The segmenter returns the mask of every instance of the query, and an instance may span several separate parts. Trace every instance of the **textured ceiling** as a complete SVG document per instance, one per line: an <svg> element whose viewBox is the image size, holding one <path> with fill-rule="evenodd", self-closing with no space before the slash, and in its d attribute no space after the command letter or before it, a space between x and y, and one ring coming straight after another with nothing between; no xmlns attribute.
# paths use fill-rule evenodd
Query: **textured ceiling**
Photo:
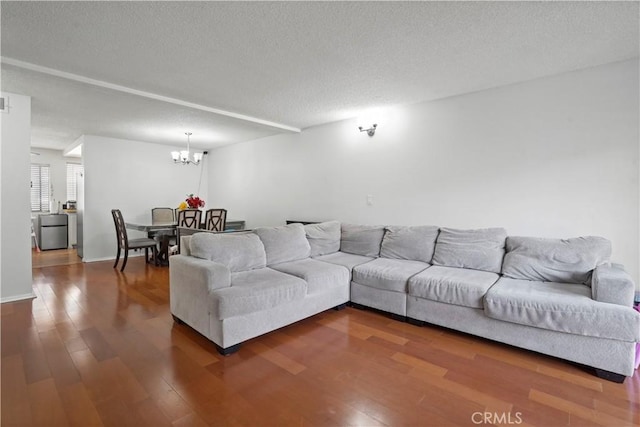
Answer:
<svg viewBox="0 0 640 427"><path fill-rule="evenodd" d="M65 2L2 2L2 56L11 61L20 61L171 98L301 128L352 117L367 108L427 101L639 56L639 2ZM271 135L278 129L188 108L53 77L3 64L2 89L33 96L34 146L66 145L83 132L170 144L174 128L178 139L186 129L210 136L200 144L214 146Z"/></svg>

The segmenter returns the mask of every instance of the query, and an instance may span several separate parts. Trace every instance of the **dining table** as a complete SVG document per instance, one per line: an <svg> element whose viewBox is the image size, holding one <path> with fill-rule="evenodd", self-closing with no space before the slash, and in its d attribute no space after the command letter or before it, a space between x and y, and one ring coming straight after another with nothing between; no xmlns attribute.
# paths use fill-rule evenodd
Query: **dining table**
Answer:
<svg viewBox="0 0 640 427"><path fill-rule="evenodd" d="M169 262L169 250L171 237L176 236L177 223L160 223L150 224L125 222L125 228L145 232L149 238L153 238L159 242L159 246L157 258L157 264L164 266L168 266Z"/></svg>

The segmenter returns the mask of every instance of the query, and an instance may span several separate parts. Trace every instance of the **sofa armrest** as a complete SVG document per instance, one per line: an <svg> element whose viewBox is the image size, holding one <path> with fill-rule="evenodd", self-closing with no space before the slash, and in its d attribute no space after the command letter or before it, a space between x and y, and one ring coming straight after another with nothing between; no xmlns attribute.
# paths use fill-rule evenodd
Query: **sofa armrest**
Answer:
<svg viewBox="0 0 640 427"><path fill-rule="evenodd" d="M209 337L209 316L213 309L213 300L210 294L215 290L231 286L230 271L225 265L208 260L182 255L172 255L170 259L170 303L171 313L204 335Z"/></svg>
<svg viewBox="0 0 640 427"><path fill-rule="evenodd" d="M179 253L182 255L189 256L191 255L190 246L190 242L191 236L189 235L187 236L180 236L179 240L179 244L180 248Z"/></svg>
<svg viewBox="0 0 640 427"><path fill-rule="evenodd" d="M602 302L616 304L630 307L633 306L635 290L635 285L630 275L618 264L607 264L596 267L593 272L591 284L592 292L592 298L597 301Z"/></svg>
<svg viewBox="0 0 640 427"><path fill-rule="evenodd" d="M170 284L174 286L174 283L184 289L184 286L192 287L195 292L198 289L210 291L221 288L230 286L230 271L225 265L212 261L184 255L175 255L170 257Z"/></svg>

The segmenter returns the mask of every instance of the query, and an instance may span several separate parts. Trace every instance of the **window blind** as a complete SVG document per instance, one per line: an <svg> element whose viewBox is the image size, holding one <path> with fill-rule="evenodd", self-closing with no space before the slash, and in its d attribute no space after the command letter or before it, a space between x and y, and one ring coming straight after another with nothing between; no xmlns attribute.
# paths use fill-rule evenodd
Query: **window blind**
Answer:
<svg viewBox="0 0 640 427"><path fill-rule="evenodd" d="M49 212L50 190L50 166L45 164L31 164L31 212Z"/></svg>
<svg viewBox="0 0 640 427"><path fill-rule="evenodd" d="M83 165L79 164L71 163L66 163L67 173L67 200L77 201L77 178L79 173L82 174L83 172Z"/></svg>

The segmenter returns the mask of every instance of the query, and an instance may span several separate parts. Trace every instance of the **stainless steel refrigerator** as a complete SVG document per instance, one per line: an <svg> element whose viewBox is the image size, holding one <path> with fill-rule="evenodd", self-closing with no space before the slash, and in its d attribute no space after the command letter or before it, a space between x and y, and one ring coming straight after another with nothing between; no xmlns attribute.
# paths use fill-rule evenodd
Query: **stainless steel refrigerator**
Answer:
<svg viewBox="0 0 640 427"><path fill-rule="evenodd" d="M42 215L38 216L38 231L40 250L61 249L66 249L68 246L68 216L65 214L51 214L49 215Z"/></svg>

